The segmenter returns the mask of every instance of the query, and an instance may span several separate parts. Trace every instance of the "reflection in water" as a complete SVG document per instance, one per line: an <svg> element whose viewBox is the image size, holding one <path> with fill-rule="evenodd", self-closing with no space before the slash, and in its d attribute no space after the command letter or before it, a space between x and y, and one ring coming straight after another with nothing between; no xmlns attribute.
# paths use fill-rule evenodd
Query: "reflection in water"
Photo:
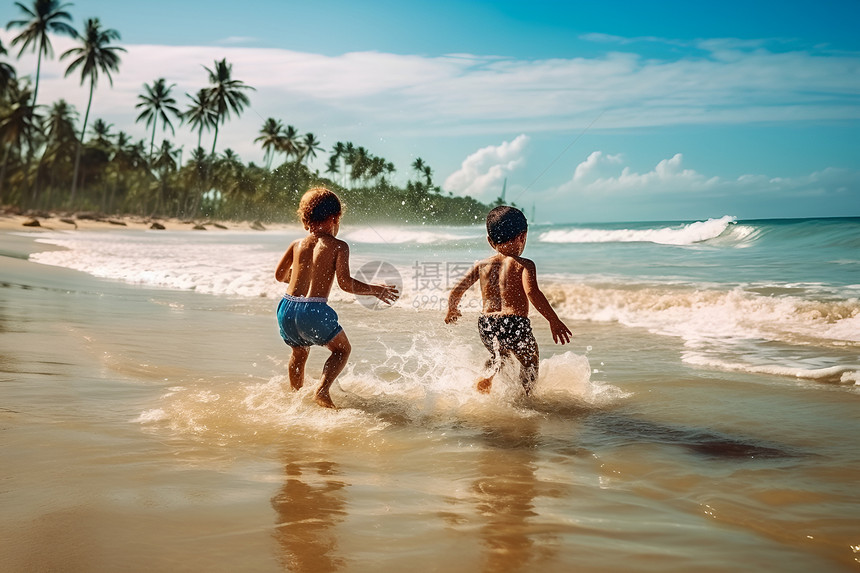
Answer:
<svg viewBox="0 0 860 573"><path fill-rule="evenodd" d="M274 535L283 549L282 561L286 570L298 572L321 572L336 571L344 567L345 560L337 555L337 538L331 527L343 520L345 515L344 482L337 478L340 474L337 464L327 461L308 461L306 455L302 460L288 461L285 467L286 478L283 487L270 501L278 516Z"/></svg>
<svg viewBox="0 0 860 573"><path fill-rule="evenodd" d="M530 518L537 516L534 506L534 499L538 494L538 481L535 473L537 469L535 451L537 443L535 427L529 427L528 422L522 422L516 428L496 427L484 431L485 449L481 454L478 465L480 476L471 487L476 496L476 508L483 523L481 535L485 553L484 572L523 570L535 553L535 539L530 533Z"/></svg>

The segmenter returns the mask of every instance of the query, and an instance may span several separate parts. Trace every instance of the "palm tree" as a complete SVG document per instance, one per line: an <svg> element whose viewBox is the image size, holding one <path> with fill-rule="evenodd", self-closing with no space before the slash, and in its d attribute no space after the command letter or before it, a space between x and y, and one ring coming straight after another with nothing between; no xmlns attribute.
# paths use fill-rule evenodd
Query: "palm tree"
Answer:
<svg viewBox="0 0 860 573"><path fill-rule="evenodd" d="M103 72L113 86L111 72L117 72L119 68L120 58L116 52L125 52L125 48L110 45L111 41L120 39L119 33L112 29L102 29L98 18L91 18L86 21L80 46L71 49L62 54L60 60L64 59L68 56L76 56L65 71L66 78L77 69L81 68L81 86L88 79L90 83L89 97L77 151L71 191L70 203L74 203L80 160L81 147L86 129L95 87L98 81L99 73Z"/></svg>
<svg viewBox="0 0 860 573"><path fill-rule="evenodd" d="M92 137L91 142L104 149L109 150L113 147L111 140L113 136L110 131L114 124L109 124L101 119L96 119L93 123L90 130Z"/></svg>
<svg viewBox="0 0 860 573"><path fill-rule="evenodd" d="M52 105L44 123L44 130L48 140L49 144L58 144L62 142L66 143L77 140L75 122L77 119L77 112L73 106L69 104L64 99L60 99Z"/></svg>
<svg viewBox="0 0 860 573"><path fill-rule="evenodd" d="M0 117L0 141L4 146L2 164L0 164L0 204L2 204L4 185L8 161L12 149L22 150L26 143L32 148L31 142L35 131L37 131L40 118L35 111L35 107L32 102L32 94L27 81L15 81L9 87L4 108Z"/></svg>
<svg viewBox="0 0 860 573"><path fill-rule="evenodd" d="M265 153L264 158L267 169L270 169L273 157L278 147L283 127L280 121L273 118L268 118L264 123L260 131L260 135L253 142L260 143Z"/></svg>
<svg viewBox="0 0 860 573"><path fill-rule="evenodd" d="M208 93L206 89L202 89L197 92L196 97L186 93L191 102L186 110L182 115L182 121L187 123L198 132L198 143L197 148L201 147L203 129L209 130L210 128L217 127L217 115L211 101L208 97Z"/></svg>
<svg viewBox="0 0 860 573"><path fill-rule="evenodd" d="M103 210L108 211L113 211L117 191L120 186L125 180L126 173L132 169L133 163L129 149L131 142L131 137L125 131L119 131L111 142L111 162L109 168L112 181L110 189L110 196Z"/></svg>
<svg viewBox="0 0 860 573"><path fill-rule="evenodd" d="M332 156L336 159L334 160L338 160L343 156L346 151L346 147L344 143L340 141L337 141L332 148Z"/></svg>
<svg viewBox="0 0 860 573"><path fill-rule="evenodd" d="M317 156L317 151L322 151L323 149L313 133L307 132L302 141L302 158L308 162Z"/></svg>
<svg viewBox="0 0 860 573"><path fill-rule="evenodd" d="M334 154L329 156L327 163L325 172L334 175L340 174L339 163L339 159L338 155Z"/></svg>
<svg viewBox="0 0 860 573"><path fill-rule="evenodd" d="M360 146L355 149L353 154L348 158L351 167L350 178L353 180L364 178L370 166L371 156L367 150L364 147Z"/></svg>
<svg viewBox="0 0 860 573"><path fill-rule="evenodd" d="M208 180L208 174L212 169L213 157L209 156L203 148L198 146L192 153L183 170L186 173L185 178L186 197L183 203L183 207L188 214L195 216L201 200L204 190L207 186L202 183L205 176Z"/></svg>
<svg viewBox="0 0 860 573"><path fill-rule="evenodd" d="M244 108L251 103L249 99L242 90L254 90L255 88L245 85L242 81L232 79L232 65L227 63L226 58L215 62L214 69L204 67L209 74L210 86L207 90L207 99L210 99L216 114L214 139L211 152L214 156L219 131L217 127L228 119L232 110L238 117Z"/></svg>
<svg viewBox="0 0 860 573"><path fill-rule="evenodd" d="M332 169L327 169L327 172L335 174L343 173L344 169L344 162L346 150L346 146L343 142L339 141L334 144L331 154L329 158L329 166L335 165L340 166ZM343 180L341 182L343 185Z"/></svg>
<svg viewBox="0 0 860 573"><path fill-rule="evenodd" d="M175 172L177 168L177 163L175 157L178 153L178 150L174 149L172 144L169 140L165 139L159 149L159 154L154 158L153 167L159 172L159 191L156 202L155 212L159 212L163 208L166 201L167 184L169 174Z"/></svg>
<svg viewBox="0 0 860 573"><path fill-rule="evenodd" d="M347 175L346 170L347 165L352 165L353 157L355 153L355 145L351 142L346 142L343 147L343 164L342 169L344 182L346 182ZM351 180L352 178L351 172L349 176Z"/></svg>
<svg viewBox="0 0 860 573"><path fill-rule="evenodd" d="M424 170L426 165L422 158L418 157L414 161L411 166L415 171L419 173L419 175L424 174Z"/></svg>
<svg viewBox="0 0 860 573"><path fill-rule="evenodd" d="M175 85L174 83L167 87L165 78L158 78L151 86L144 84L146 93L138 96L139 102L135 107L143 110L135 121L145 120L147 129L152 124L152 131L149 155L152 159L154 142L158 121L161 120L163 128L168 126L175 135L175 130L170 120L171 113L174 117L180 117L181 113L175 105L177 101L169 94Z"/></svg>
<svg viewBox="0 0 860 573"><path fill-rule="evenodd" d="M218 189L222 196L228 196L234 195L241 177L243 166L239 157L232 149L226 149L223 153L221 158L216 161L216 174L214 179L213 188Z"/></svg>
<svg viewBox="0 0 860 573"><path fill-rule="evenodd" d="M169 140L164 139L158 153L154 160L153 165L159 172L163 174L175 171L177 168L177 162L176 158L178 151Z"/></svg>
<svg viewBox="0 0 860 573"><path fill-rule="evenodd" d="M0 100L4 96L11 82L16 79L16 71L11 65L5 62L0 62ZM0 56L6 55L7 51L0 41Z"/></svg>
<svg viewBox="0 0 860 573"><path fill-rule="evenodd" d="M40 161L40 166L43 161L47 161L47 168L49 172L51 183L55 182L62 171L65 161L70 165L74 162L70 150L75 149L78 142L75 123L78 115L74 107L67 103L64 99L60 99L52 105L48 114L43 123L43 129L46 139L46 149ZM49 189L54 186L49 184Z"/></svg>
<svg viewBox="0 0 860 573"><path fill-rule="evenodd" d="M54 54L48 33L67 35L73 38L77 37L77 33L70 23L73 17L64 9L72 5L63 3L56 0L33 0L31 9L20 2L15 2L16 6L26 15L25 19L9 21L6 28L17 27L24 27L23 31L12 40L12 45L22 44L18 58L32 45L32 50L37 53L37 65L32 104L35 108L40 76L41 61L43 54L49 57Z"/></svg>
<svg viewBox="0 0 860 573"><path fill-rule="evenodd" d="M278 144L278 149L285 154L285 160L289 160L290 156L295 155L298 159L300 152L300 143L298 139L298 131L294 126L288 125L281 134Z"/></svg>
<svg viewBox="0 0 860 573"><path fill-rule="evenodd" d="M386 166L386 162L384 158L375 156L372 156L370 159L368 169L368 178L373 179L381 177L385 172Z"/></svg>
<svg viewBox="0 0 860 573"><path fill-rule="evenodd" d="M425 177L426 183L426 184L428 188L432 186L432 170L430 166L428 165L424 165L423 169L423 173Z"/></svg>

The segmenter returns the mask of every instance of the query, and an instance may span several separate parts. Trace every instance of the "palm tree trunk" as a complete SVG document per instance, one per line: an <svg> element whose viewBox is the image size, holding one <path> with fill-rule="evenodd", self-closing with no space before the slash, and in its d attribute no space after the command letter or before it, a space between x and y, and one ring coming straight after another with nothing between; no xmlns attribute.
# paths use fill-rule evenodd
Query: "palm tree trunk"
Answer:
<svg viewBox="0 0 860 573"><path fill-rule="evenodd" d="M94 82L91 81L88 104L82 129L81 136L78 142L76 153L75 165L73 173L73 177L71 195L69 201L70 206L74 205L77 186L77 181L79 170L80 160L82 147L91 106L92 98L93 96Z"/></svg>
<svg viewBox="0 0 860 573"><path fill-rule="evenodd" d="M38 57L37 58L37 66L36 77L34 86L33 101L33 107L35 111L35 109L38 91L40 76L41 59L43 46L43 41L40 42Z"/></svg>
<svg viewBox="0 0 860 573"><path fill-rule="evenodd" d="M214 157L215 152L218 135L218 124L216 121L215 125L213 143L211 153Z"/></svg>
<svg viewBox="0 0 860 573"><path fill-rule="evenodd" d="M149 160L150 164L152 162L153 154L154 142L157 125L157 117L153 125L153 130L151 138L150 151L149 156Z"/></svg>
<svg viewBox="0 0 860 573"><path fill-rule="evenodd" d="M8 160L12 145L10 142L5 148L2 161L2 165L0 165L0 205L4 204L3 203L3 194L5 179L7 168Z"/></svg>
<svg viewBox="0 0 860 573"><path fill-rule="evenodd" d="M39 176L44 156L44 151L37 163L36 168L31 195L31 201L34 206L38 206L37 201L39 194Z"/></svg>

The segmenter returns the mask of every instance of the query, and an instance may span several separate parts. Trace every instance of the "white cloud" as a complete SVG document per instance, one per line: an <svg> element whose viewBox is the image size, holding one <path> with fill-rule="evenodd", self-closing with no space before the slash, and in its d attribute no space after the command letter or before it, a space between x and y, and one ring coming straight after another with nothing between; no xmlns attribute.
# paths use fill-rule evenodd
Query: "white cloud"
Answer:
<svg viewBox="0 0 860 573"><path fill-rule="evenodd" d="M497 146L487 146L468 156L463 162L460 169L450 175L442 185L443 189L460 195L468 195L480 200L492 200L499 196L505 177L525 162L523 155L529 140L528 136L521 134L511 141L503 143Z"/></svg>
<svg viewBox="0 0 860 573"><path fill-rule="evenodd" d="M627 193L646 194L652 196L681 192L697 191L714 187L721 181L716 177L709 178L694 171L682 167L683 155L679 153L668 159L663 159L650 171L643 173L635 173L627 166L623 166L623 158L619 155L607 155L600 151L591 152L587 159L576 166L573 176L569 181L558 188L559 193L576 192L591 194L616 194Z"/></svg>
<svg viewBox="0 0 860 573"><path fill-rule="evenodd" d="M818 120L860 118L860 108L852 98L860 89L860 57L856 54L823 56L805 52L770 53L753 42L713 40L698 43L704 54L672 60L646 59L635 53L610 52L600 57L529 60L460 54L435 57L360 51L333 56L276 49L229 46L182 46L126 45L114 100L133 100L142 84L162 76L177 83L182 91L193 91L207 81L201 66L225 57L233 64L235 76L258 88L254 108L262 116L323 115L332 108L345 118L356 118L385 130L413 134L421 132L446 135L532 133L578 129L603 113L595 128L715 123ZM67 62L43 61L45 98L66 95L70 85L61 79ZM22 75L35 68L32 54L15 63ZM73 44L70 39L53 38L58 54ZM2 31L0 35L6 45L15 32Z"/></svg>
<svg viewBox="0 0 860 573"><path fill-rule="evenodd" d="M598 57L533 60L462 54L433 57L374 52L353 52L337 56L231 45L203 46L126 45L119 73L115 74L113 90L103 78L93 101L93 118L101 118L136 137L148 137L143 125L135 123L135 104L144 84L161 77L176 85L173 94L183 109L188 103L185 93L193 94L208 83L205 67L225 57L233 66L234 77L257 89L249 94L252 103L239 120L233 118L219 132L219 149L231 147L245 160L261 161L263 152L253 141L265 119L271 116L316 135L327 149L337 141L353 141L394 162L404 174L414 155L433 156L427 145L438 145L439 138L480 138L484 142L505 140L522 133L553 135L578 132L595 120L592 130L692 124L735 124L769 122L800 122L860 119L856 96L860 91L860 54L818 54L810 52L771 52L757 42L713 40L699 42L695 51L676 59L646 58L632 51L606 53ZM707 184L708 178L680 167L681 158L670 159L650 173L610 172L620 159L600 155L579 169L580 184L591 177L591 189L648 186L656 181L687 188ZM519 156L493 162L479 152L462 162L447 149L435 151L449 163L441 167L433 161L440 178L449 173L445 188L480 196L494 195L505 175L518 166ZM64 97L83 114L88 93L77 77L63 78L68 61L43 60L39 100L45 104ZM15 61L16 50L8 56L21 76L34 73L35 57L30 53ZM196 135L177 125L176 145L196 146ZM53 37L57 55L75 44L69 38ZM17 31L0 30L0 38L7 47ZM503 145L487 148L514 153ZM204 135L204 147L212 140ZM405 142L417 142L407 150Z"/></svg>
<svg viewBox="0 0 860 573"><path fill-rule="evenodd" d="M603 170L603 166L622 163L622 155L609 155L605 154L601 151L593 151L585 161L576 166L574 173L573 181L579 184L601 178L600 174Z"/></svg>
<svg viewBox="0 0 860 573"><path fill-rule="evenodd" d="M643 173L634 172L619 155L608 155L601 151L595 151L575 167L573 174L568 181L541 194L540 203L565 206L554 213L556 220L576 220L589 221L612 220L612 213L626 212L629 220L650 220L691 219L729 214L745 218L827 216L839 209L848 214L856 213L856 206L860 200L860 170L828 168L805 175L793 177L773 177L757 174L747 174L731 179L709 176L684 167L682 153L658 162L653 169Z"/></svg>

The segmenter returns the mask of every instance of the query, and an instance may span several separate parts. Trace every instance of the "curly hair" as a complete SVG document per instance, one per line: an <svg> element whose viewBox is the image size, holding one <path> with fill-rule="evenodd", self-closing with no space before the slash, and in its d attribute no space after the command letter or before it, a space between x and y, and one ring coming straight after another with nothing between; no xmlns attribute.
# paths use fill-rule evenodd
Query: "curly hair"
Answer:
<svg viewBox="0 0 860 573"><path fill-rule="evenodd" d="M300 219L303 225L307 230L312 223L321 223L333 216L341 215L343 209L337 194L322 186L310 188L302 197L297 212Z"/></svg>
<svg viewBox="0 0 860 573"><path fill-rule="evenodd" d="M486 225L489 238L493 243L498 245L509 242L528 230L528 223L523 213L518 209L508 206L500 206L491 210L487 216Z"/></svg>

